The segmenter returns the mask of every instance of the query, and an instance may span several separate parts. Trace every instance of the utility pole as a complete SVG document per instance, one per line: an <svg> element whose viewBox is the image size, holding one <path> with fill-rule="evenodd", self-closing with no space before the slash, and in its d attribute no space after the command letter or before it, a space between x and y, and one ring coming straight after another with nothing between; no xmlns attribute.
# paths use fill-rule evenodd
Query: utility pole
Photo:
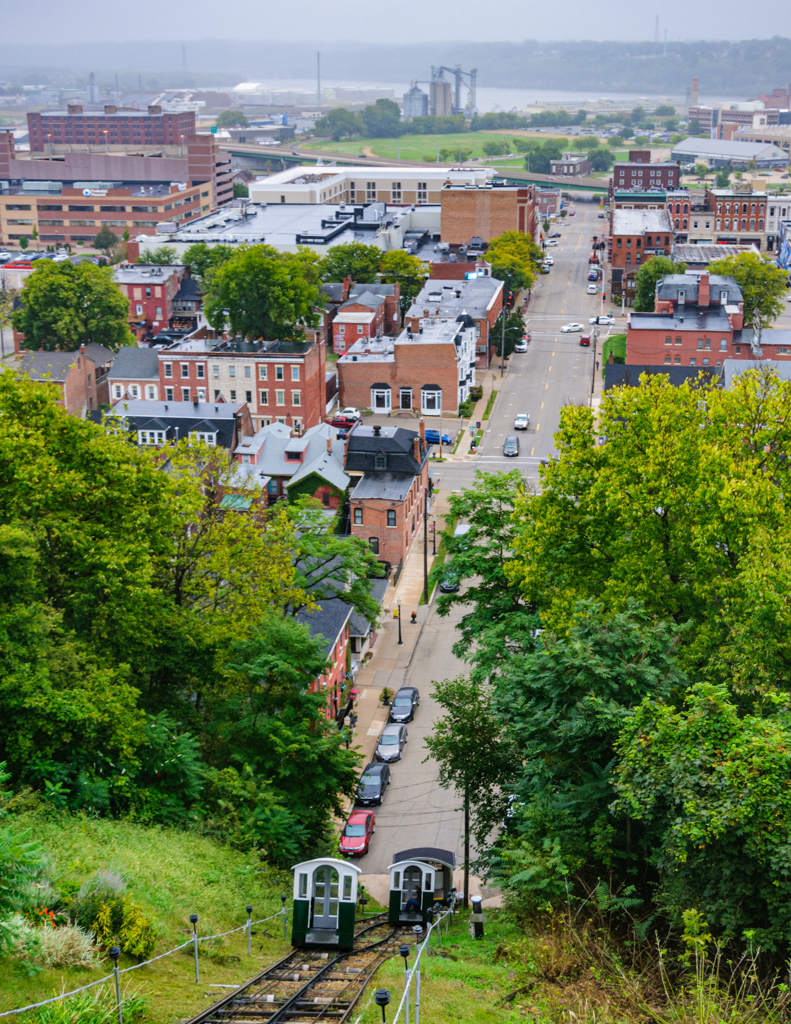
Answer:
<svg viewBox="0 0 791 1024"><path fill-rule="evenodd" d="M464 910L468 908L469 894L469 873L470 851L470 818L469 795L468 787L465 783L464 802L464 883L463 906Z"/></svg>
<svg viewBox="0 0 791 1024"><path fill-rule="evenodd" d="M424 507L423 514L424 536L423 568L424 572L424 583L423 587L424 599L424 603L427 607L429 601L428 578L428 486L424 490ZM440 432L440 453L442 449L442 436Z"/></svg>
<svg viewBox="0 0 791 1024"><path fill-rule="evenodd" d="M500 372L501 378L504 374L504 359L505 337L505 325L507 305L504 301L503 307L501 312L502 320L501 347L501 367Z"/></svg>

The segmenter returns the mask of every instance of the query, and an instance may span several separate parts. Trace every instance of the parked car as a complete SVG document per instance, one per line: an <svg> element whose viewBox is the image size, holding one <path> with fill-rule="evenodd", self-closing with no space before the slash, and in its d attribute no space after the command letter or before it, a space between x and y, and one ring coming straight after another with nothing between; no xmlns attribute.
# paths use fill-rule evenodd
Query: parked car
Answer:
<svg viewBox="0 0 791 1024"><path fill-rule="evenodd" d="M591 324L595 324L611 326L615 322L613 317L608 315L603 315L590 318L589 323Z"/></svg>
<svg viewBox="0 0 791 1024"><path fill-rule="evenodd" d="M550 233L548 237L551 239L556 239L561 237L561 232L554 232Z"/></svg>
<svg viewBox="0 0 791 1024"><path fill-rule="evenodd" d="M389 765L372 762L366 766L359 780L355 803L362 805L381 805L386 792L391 780Z"/></svg>
<svg viewBox="0 0 791 1024"><path fill-rule="evenodd" d="M599 276L598 269L594 267L590 267L587 276L587 281L597 281Z"/></svg>
<svg viewBox="0 0 791 1024"><path fill-rule="evenodd" d="M434 429L427 429L425 432L425 438L427 443L432 444L440 444L440 438L439 431ZM442 445L451 445L453 440L450 434L442 433Z"/></svg>
<svg viewBox="0 0 791 1024"><path fill-rule="evenodd" d="M358 409L354 407L347 407L339 411L338 416L343 417L349 420L356 421L360 420L361 415Z"/></svg>
<svg viewBox="0 0 791 1024"><path fill-rule="evenodd" d="M543 274L550 274L551 266L547 263L543 263L541 266L540 271Z"/></svg>
<svg viewBox="0 0 791 1024"><path fill-rule="evenodd" d="M545 245L548 246L557 246L558 242L556 238L552 238L550 237L548 241L546 241Z"/></svg>
<svg viewBox="0 0 791 1024"><path fill-rule="evenodd" d="M380 734L375 753L377 760L384 762L390 762L400 760L408 738L407 728L402 724L396 723L388 723Z"/></svg>
<svg viewBox="0 0 791 1024"><path fill-rule="evenodd" d="M605 218L605 214L603 211L599 211L597 215L599 219L603 219Z"/></svg>
<svg viewBox="0 0 791 1024"><path fill-rule="evenodd" d="M550 266L554 265L554 258L551 256L545 256L544 260L543 262Z"/></svg>
<svg viewBox="0 0 791 1024"><path fill-rule="evenodd" d="M440 581L439 588L441 593L453 593L458 592L460 584L458 575L452 569L447 569Z"/></svg>
<svg viewBox="0 0 791 1024"><path fill-rule="evenodd" d="M518 353L524 353L528 351L528 341L524 338L514 346L514 351Z"/></svg>
<svg viewBox="0 0 791 1024"><path fill-rule="evenodd" d="M569 209L568 212L568 216L575 216L576 211L574 210L576 209Z"/></svg>
<svg viewBox="0 0 791 1024"><path fill-rule="evenodd" d="M590 334L581 334L579 343L581 347L589 347L591 342Z"/></svg>
<svg viewBox="0 0 791 1024"><path fill-rule="evenodd" d="M356 810L351 812L342 832L339 847L341 854L348 856L362 856L368 853L370 841L375 831L375 816L373 812Z"/></svg>
<svg viewBox="0 0 791 1024"><path fill-rule="evenodd" d="M574 322L563 325L560 329L560 333L569 333L582 332L584 328L583 324Z"/></svg>
<svg viewBox="0 0 791 1024"><path fill-rule="evenodd" d="M511 435L506 437L503 449L503 455L511 457L518 456L519 452L519 438L515 435Z"/></svg>
<svg viewBox="0 0 791 1024"><path fill-rule="evenodd" d="M350 419L343 415L338 414L336 416L328 418L325 422L331 426L343 429L350 429L356 425L357 420Z"/></svg>
<svg viewBox="0 0 791 1024"><path fill-rule="evenodd" d="M529 422L530 418L528 413L522 413L524 414L519 414L515 417L514 428L517 430L527 430L529 426Z"/></svg>
<svg viewBox="0 0 791 1024"><path fill-rule="evenodd" d="M594 282L592 282L587 285L587 293L595 295L597 291L597 284Z"/></svg>
<svg viewBox="0 0 791 1024"><path fill-rule="evenodd" d="M395 695L390 706L389 717L390 721L395 722L407 722L413 720L415 708L420 705L420 698L419 691L416 687L410 686L406 686L400 688Z"/></svg>

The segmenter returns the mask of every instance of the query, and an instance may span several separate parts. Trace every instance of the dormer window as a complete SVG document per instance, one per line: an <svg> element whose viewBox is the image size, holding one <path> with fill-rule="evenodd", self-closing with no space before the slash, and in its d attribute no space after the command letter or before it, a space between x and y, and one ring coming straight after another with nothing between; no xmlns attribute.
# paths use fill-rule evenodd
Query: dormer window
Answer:
<svg viewBox="0 0 791 1024"><path fill-rule="evenodd" d="M720 295L720 305L727 305L728 294L727 290L721 290Z"/></svg>
<svg viewBox="0 0 791 1024"><path fill-rule="evenodd" d="M678 292L678 304L683 305L685 302L685 290L681 289Z"/></svg>
<svg viewBox="0 0 791 1024"><path fill-rule="evenodd" d="M297 451L288 451L285 453L287 461L301 461L302 453Z"/></svg>
<svg viewBox="0 0 791 1024"><path fill-rule="evenodd" d="M387 466L387 457L386 453L382 452L376 452L374 459L374 468L377 470L386 470Z"/></svg>

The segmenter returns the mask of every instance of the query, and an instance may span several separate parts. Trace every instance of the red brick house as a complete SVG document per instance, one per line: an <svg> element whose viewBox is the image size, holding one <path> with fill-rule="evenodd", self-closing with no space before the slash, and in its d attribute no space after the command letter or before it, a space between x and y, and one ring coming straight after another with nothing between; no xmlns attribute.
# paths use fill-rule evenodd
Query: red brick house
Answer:
<svg viewBox="0 0 791 1024"><path fill-rule="evenodd" d="M108 375L109 395L113 402L123 399L154 401L160 401L159 372L159 363L157 350L147 347L130 347L122 349L118 352Z"/></svg>
<svg viewBox="0 0 791 1024"><path fill-rule="evenodd" d="M359 426L348 436L345 471L356 483L350 497L351 532L368 543L379 559L395 566L405 563L421 525L425 506L429 496L428 455L424 424L421 420L419 433L398 427Z"/></svg>
<svg viewBox="0 0 791 1024"><path fill-rule="evenodd" d="M637 267L652 255L670 255L674 234L669 212L665 209L628 209L616 208L611 214L610 262L613 269L628 270Z"/></svg>
<svg viewBox="0 0 791 1024"><path fill-rule="evenodd" d="M33 380L51 383L59 388L61 396L58 403L73 415L84 417L110 401L107 380L108 370L113 364L113 353L96 343L92 343L74 352L49 352L42 350L30 350L25 352L17 365L17 372L28 375Z"/></svg>
<svg viewBox="0 0 791 1024"><path fill-rule="evenodd" d="M321 286L322 295L327 307L324 311L329 341L335 354L341 354L359 338L397 334L400 327L400 285L375 283L367 284L355 284L348 276L341 282L328 282ZM334 326L340 313L341 319Z"/></svg>
<svg viewBox="0 0 791 1024"><path fill-rule="evenodd" d="M534 186L515 186L497 182L488 182L483 186L463 186L446 184L441 193L441 240L453 246L470 243L473 238L481 238L485 243L507 231L517 231L537 240L537 217Z"/></svg>
<svg viewBox="0 0 791 1024"><path fill-rule="evenodd" d="M406 314L405 325L414 333L418 332L422 323L440 317L455 318L463 314L470 316L474 322L476 331L476 364L479 369L487 369L497 349L497 339L493 337L492 331L503 307L503 283L485 273L481 275L465 281L449 281L433 277L428 279ZM432 274L437 267L436 263L432 268ZM451 268L457 265L448 263Z"/></svg>
<svg viewBox="0 0 791 1024"><path fill-rule="evenodd" d="M138 340L147 340L169 326L174 313L174 300L188 271L184 266L166 265L122 264L113 269L113 279L129 302L129 325Z"/></svg>

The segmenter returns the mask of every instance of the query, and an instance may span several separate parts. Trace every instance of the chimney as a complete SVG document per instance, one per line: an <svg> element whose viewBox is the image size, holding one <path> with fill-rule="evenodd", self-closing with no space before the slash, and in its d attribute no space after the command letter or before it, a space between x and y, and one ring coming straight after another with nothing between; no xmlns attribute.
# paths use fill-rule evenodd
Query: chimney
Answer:
<svg viewBox="0 0 791 1024"><path fill-rule="evenodd" d="M381 434L381 426L377 424L373 425L373 433L375 437L379 437Z"/></svg>
<svg viewBox="0 0 791 1024"><path fill-rule="evenodd" d="M106 115L117 114L117 106L113 104L108 104L104 106L104 112Z"/></svg>
<svg viewBox="0 0 791 1024"><path fill-rule="evenodd" d="M704 271L699 274L698 305L701 307L708 307L710 304L710 280L708 271Z"/></svg>
<svg viewBox="0 0 791 1024"><path fill-rule="evenodd" d="M422 417L419 422L419 433L422 440L425 441L425 422Z"/></svg>
<svg viewBox="0 0 791 1024"><path fill-rule="evenodd" d="M694 77L692 80L690 98L690 106L698 106L699 86L698 78Z"/></svg>
<svg viewBox="0 0 791 1024"><path fill-rule="evenodd" d="M147 111L149 115L158 115L162 113L162 109L161 105L148 105Z"/></svg>
<svg viewBox="0 0 791 1024"><path fill-rule="evenodd" d="M421 453L420 438L416 436L413 441L413 453L415 461L419 463L421 459Z"/></svg>
<svg viewBox="0 0 791 1024"><path fill-rule="evenodd" d="M329 437L326 440L327 452L330 456L332 453L332 439L333 438Z"/></svg>
<svg viewBox="0 0 791 1024"><path fill-rule="evenodd" d="M610 351L608 359L608 363L613 366L614 360L614 352Z"/></svg>
<svg viewBox="0 0 791 1024"><path fill-rule="evenodd" d="M76 103L68 103L67 106L67 113L70 115L74 115L83 113L83 105Z"/></svg>

